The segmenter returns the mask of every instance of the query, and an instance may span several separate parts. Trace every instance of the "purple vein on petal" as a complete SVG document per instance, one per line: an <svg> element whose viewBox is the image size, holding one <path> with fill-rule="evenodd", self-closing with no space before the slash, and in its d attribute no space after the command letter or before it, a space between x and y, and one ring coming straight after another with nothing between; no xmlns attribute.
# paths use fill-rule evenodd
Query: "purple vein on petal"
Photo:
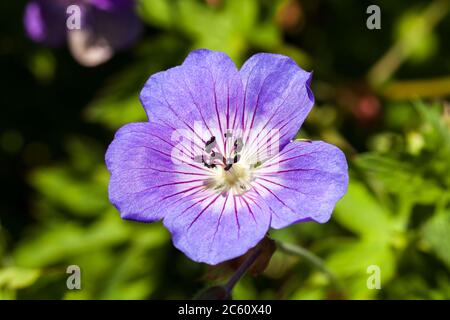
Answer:
<svg viewBox="0 0 450 320"><path fill-rule="evenodd" d="M220 117L220 116L217 104L216 85L214 80L213 79L213 84L214 100L215 108L218 124L218 125L220 132L220 137L224 146L225 143L225 140L221 122ZM226 155L225 150L220 150L223 155Z"/></svg>
<svg viewBox="0 0 450 320"><path fill-rule="evenodd" d="M249 204L245 198L245 197L242 196L241 198L245 203L249 212L251 215L255 223L257 224L257 222L253 212L251 209L251 206L250 208Z"/></svg>
<svg viewBox="0 0 450 320"><path fill-rule="evenodd" d="M222 207L221 212L220 214L217 222L215 231L213 236L213 240L211 241L210 250L211 250L213 244L217 233L219 228L220 222L224 212L227 202L227 201L229 197L229 193L228 192L224 201L224 203Z"/></svg>
<svg viewBox="0 0 450 320"><path fill-rule="evenodd" d="M203 185L198 185L196 186L190 187L186 189L180 191L166 196L161 199L164 200L165 200L180 194L185 194L185 193L196 189L199 188L203 187ZM183 199L183 197L182 197L178 199Z"/></svg>
<svg viewBox="0 0 450 320"><path fill-rule="evenodd" d="M150 147L142 147L147 148L159 153L168 157L172 159L172 158L178 160L183 163L190 166L204 171L209 172L205 167L198 166L187 162L182 159L175 157L157 149Z"/></svg>
<svg viewBox="0 0 450 320"><path fill-rule="evenodd" d="M279 183L273 181L262 177L258 177L258 179L268 182L275 185L279 186L283 188L297 192L304 195L315 195L313 194L305 193L295 188L289 187Z"/></svg>
<svg viewBox="0 0 450 320"><path fill-rule="evenodd" d="M255 192L261 200L262 201L267 205L271 212L273 214L277 217L279 217L278 215L273 209L270 205L258 191L255 187L254 190ZM256 201L255 202L256 204Z"/></svg>
<svg viewBox="0 0 450 320"><path fill-rule="evenodd" d="M201 110L192 94L190 87L187 84L184 78L183 79L184 83L191 98L192 102L196 108L199 113L203 123L209 132L211 136L214 136L214 134L208 125L205 119Z"/></svg>
<svg viewBox="0 0 450 320"><path fill-rule="evenodd" d="M195 196L200 193L201 194L202 192L206 192L206 189L204 188L199 188L199 189L189 194L190 193L186 193L181 197L180 197L172 203L172 205L176 204L179 202L181 203L177 204L180 206L185 204L185 203L195 199L194 195ZM192 191L191 189L190 191Z"/></svg>
<svg viewBox="0 0 450 320"><path fill-rule="evenodd" d="M194 219L190 224L188 228L189 230L192 226L202 215L212 204L216 202L216 200L221 196L220 192L211 202L206 205Z"/></svg>
<svg viewBox="0 0 450 320"><path fill-rule="evenodd" d="M281 107L286 102L287 96L286 96L281 103L277 106L272 114L268 119L266 123L264 125L260 130L261 131L263 131L275 116L276 115L278 111ZM273 126L272 131L276 126L277 128L277 124L283 122L282 121L281 119L276 125ZM259 101L259 97L258 95L258 99ZM253 141L256 142L258 141ZM258 137L259 139L259 136ZM248 138L247 139L248 141Z"/></svg>
<svg viewBox="0 0 450 320"><path fill-rule="evenodd" d="M253 65L248 75L247 80L244 91L244 97L242 114L241 123L241 127L244 132L245 130L245 122L247 121L244 121L245 115L247 113L245 113L247 97L247 93L248 85L250 82L251 75L252 75L257 65L256 63L255 65Z"/></svg>
<svg viewBox="0 0 450 320"><path fill-rule="evenodd" d="M311 168L298 168L294 169L289 169L272 172L265 173L267 172L262 173L262 175L270 175L283 173L294 172L305 172L314 171L323 172L323 170Z"/></svg>
<svg viewBox="0 0 450 320"><path fill-rule="evenodd" d="M237 207L236 199L236 195L233 195L234 209L235 219L237 224L238 230L238 237L239 239L240 231L240 225L238 216Z"/></svg>
<svg viewBox="0 0 450 320"><path fill-rule="evenodd" d="M262 187L270 193L282 204L292 212L295 214L296 214L295 210L294 210L289 206L282 200L271 190L264 185L259 183L260 182L254 182L257 184Z"/></svg>
<svg viewBox="0 0 450 320"><path fill-rule="evenodd" d="M178 129L174 127L166 121L164 120L159 120L174 131L177 131ZM188 141L192 143L202 151L203 149L203 147L199 145L194 141L196 140L190 140ZM204 145L205 141L197 134L199 133L194 132L195 134L202 142Z"/></svg>
<svg viewBox="0 0 450 320"><path fill-rule="evenodd" d="M202 137L200 137L196 131L187 123L184 121L182 117L179 116L177 112L175 112L172 106L167 100L164 93L164 99L170 111L172 111L176 117L180 119L183 123L185 125L199 138L203 141ZM164 89L160 83L161 91L164 92L165 92Z"/></svg>
<svg viewBox="0 0 450 320"><path fill-rule="evenodd" d="M302 154L288 158L283 159L278 161L274 163L269 164L264 166L264 169L268 168L275 165L293 160L300 158L309 156L318 152L314 151L314 152L310 152L308 153ZM293 148L289 150L295 150L295 148ZM274 161L272 158L270 161ZM278 158L280 158L279 156Z"/></svg>

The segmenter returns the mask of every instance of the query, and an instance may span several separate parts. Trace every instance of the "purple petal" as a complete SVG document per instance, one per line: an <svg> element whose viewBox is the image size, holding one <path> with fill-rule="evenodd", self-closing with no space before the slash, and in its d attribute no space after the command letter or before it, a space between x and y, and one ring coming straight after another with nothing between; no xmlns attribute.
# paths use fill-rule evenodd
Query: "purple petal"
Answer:
<svg viewBox="0 0 450 320"><path fill-rule="evenodd" d="M293 223L312 220L322 223L328 221L336 203L346 193L348 182L348 170L346 158L340 149L332 145L320 141L314 142L307 142L295 141L288 144L281 152L279 156L264 164L258 172L257 177L253 184L258 192L266 199L266 203L273 211L271 227L278 229L285 227Z"/></svg>
<svg viewBox="0 0 450 320"><path fill-rule="evenodd" d="M250 138L247 138L248 143L255 143L255 135L263 130L270 131L274 129L279 131L277 136L280 151L295 136L314 103L314 97L309 87L311 79L311 74L303 70L291 59L282 55L261 53L253 56L247 60L240 71L244 88L244 101L245 117L241 122L246 131L251 130Z"/></svg>
<svg viewBox="0 0 450 320"><path fill-rule="evenodd" d="M170 211L173 200L187 195L203 186L208 172L202 167L195 163L187 163L175 164L171 157L177 156L173 148L179 148L179 144L173 141L171 137L171 129L163 126L158 126L148 123L131 123L121 128L117 133L106 154L105 158L108 169L111 173L109 188L110 201L117 207L123 218L140 221L149 222L161 219Z"/></svg>
<svg viewBox="0 0 450 320"><path fill-rule="evenodd" d="M179 211L168 215L164 220L164 224L172 233L174 245L191 259L198 262L203 262L213 265L242 255L257 244L267 233L270 223L271 215L270 211L256 193L248 192L244 197L233 196L229 193L224 195L216 193L203 195L199 195L194 199L179 207Z"/></svg>
<svg viewBox="0 0 450 320"><path fill-rule="evenodd" d="M33 41L43 43L50 46L59 46L64 45L66 33L66 14L67 2L60 2L52 0L35 0L28 3L25 9L24 18L24 25L27 34Z"/></svg>
<svg viewBox="0 0 450 320"><path fill-rule="evenodd" d="M206 50L196 50L191 53L182 65L154 75L148 80L141 92L140 97L150 121L169 124L175 128L193 130L194 124L200 124L204 132L204 138L208 139L212 136L216 137L222 151L225 147L224 135L226 128L230 128L241 117L242 105L242 86L237 68L229 57L223 53Z"/></svg>

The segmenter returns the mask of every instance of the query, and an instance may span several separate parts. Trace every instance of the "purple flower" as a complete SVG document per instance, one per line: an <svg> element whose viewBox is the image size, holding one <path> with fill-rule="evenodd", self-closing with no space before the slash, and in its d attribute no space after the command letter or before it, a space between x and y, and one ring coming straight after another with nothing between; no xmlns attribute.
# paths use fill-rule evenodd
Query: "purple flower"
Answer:
<svg viewBox="0 0 450 320"><path fill-rule="evenodd" d="M162 220L173 236L174 245L195 261L215 264L244 254L265 236L270 227L278 229L294 223L307 221L326 222L330 217L336 202L345 194L348 182L347 162L343 153L336 147L323 142L292 141L315 101L310 89L311 73L305 72L286 56L263 53L252 56L239 71L226 54L202 49L191 52L182 65L151 76L141 92L140 98L150 122L129 124L119 129L106 154L106 164L112 175L109 186L110 201L117 207L123 218L145 222Z"/></svg>
<svg viewBox="0 0 450 320"><path fill-rule="evenodd" d="M24 23L27 34L32 40L54 47L62 46L67 41L71 52L77 61L86 66L94 66L109 60L115 52L123 50L131 46L137 39L141 30L141 24L135 12L135 0L32 0L25 6ZM72 13L68 8L74 5L79 9L80 28L68 29L67 22Z"/></svg>

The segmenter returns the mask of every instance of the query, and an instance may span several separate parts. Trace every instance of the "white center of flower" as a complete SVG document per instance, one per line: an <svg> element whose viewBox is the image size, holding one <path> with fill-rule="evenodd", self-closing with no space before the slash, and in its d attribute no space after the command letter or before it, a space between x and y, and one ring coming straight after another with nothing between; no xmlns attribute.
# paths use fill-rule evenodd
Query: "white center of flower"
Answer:
<svg viewBox="0 0 450 320"><path fill-rule="evenodd" d="M251 166L242 161L237 162L239 163L235 163L227 170L221 166L216 167L215 170L214 175L211 181L210 187L216 190L228 192L228 191L232 191L235 195L240 195L246 192L251 188L252 175L252 171Z"/></svg>

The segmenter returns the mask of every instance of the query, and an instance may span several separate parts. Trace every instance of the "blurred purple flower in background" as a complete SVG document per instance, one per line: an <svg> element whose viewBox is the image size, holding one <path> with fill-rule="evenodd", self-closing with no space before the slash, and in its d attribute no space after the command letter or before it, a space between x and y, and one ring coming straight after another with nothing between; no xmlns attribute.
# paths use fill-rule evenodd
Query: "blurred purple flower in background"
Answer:
<svg viewBox="0 0 450 320"><path fill-rule="evenodd" d="M346 192L348 181L347 159L338 148L323 142L293 141L300 127L314 104L314 98L310 89L311 73L305 72L286 56L262 53L252 56L239 71L227 54L205 50L196 50L189 55L182 65L151 76L141 92L140 98L150 122L127 124L118 131L106 154L106 164L112 175L109 186L110 201L117 207L123 218L145 222L151 222L163 219L165 225L172 233L174 245L195 261L216 264L242 255L264 238L270 227L278 229L297 222L314 221L322 223L328 221L336 203ZM197 130L200 123L203 130Z"/></svg>
<svg viewBox="0 0 450 320"><path fill-rule="evenodd" d="M25 6L24 23L27 34L32 40L53 47L62 46L67 41L72 54L79 63L86 66L95 66L109 60L115 52L129 48L137 39L141 31L141 23L135 12L135 0L32 0ZM80 8L80 29L69 30L67 24L70 14L67 10L72 4Z"/></svg>

